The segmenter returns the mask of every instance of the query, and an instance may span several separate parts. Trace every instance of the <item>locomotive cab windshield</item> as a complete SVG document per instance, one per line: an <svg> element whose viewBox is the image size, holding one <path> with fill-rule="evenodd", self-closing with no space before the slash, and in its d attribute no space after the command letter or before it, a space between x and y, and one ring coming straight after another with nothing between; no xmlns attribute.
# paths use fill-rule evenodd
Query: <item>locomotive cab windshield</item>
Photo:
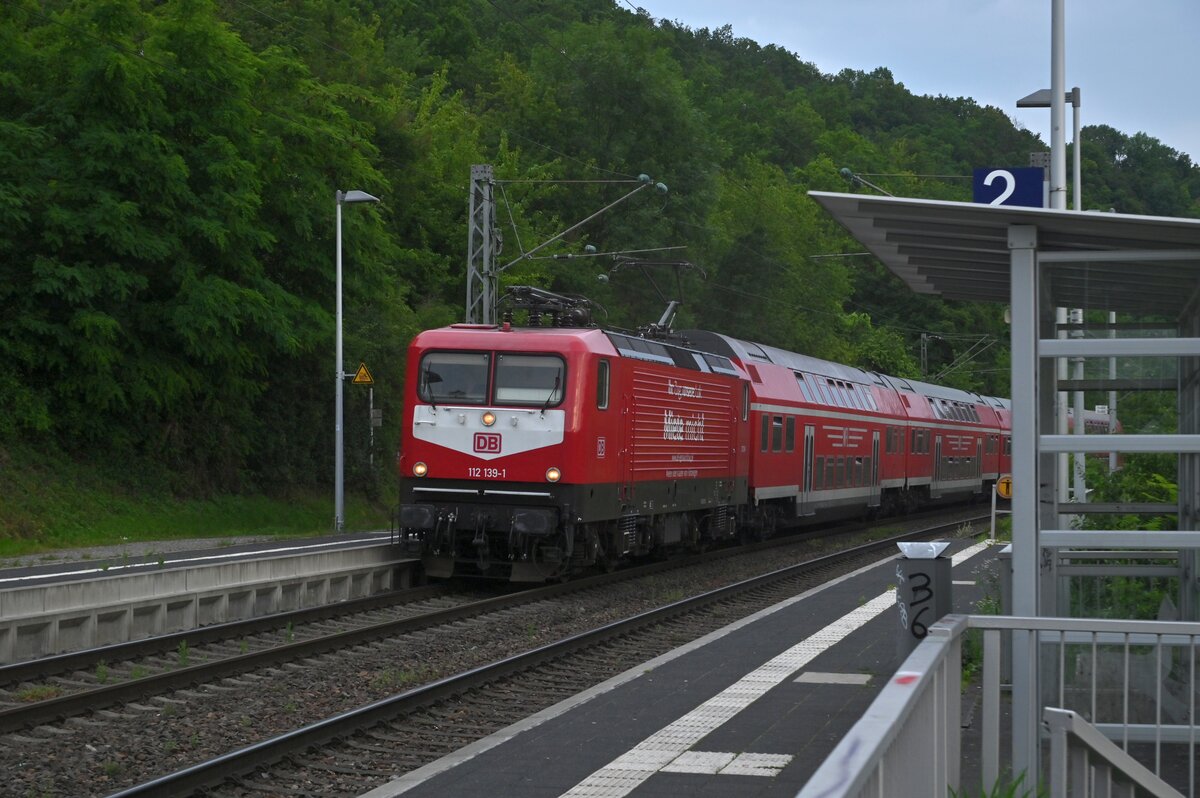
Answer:
<svg viewBox="0 0 1200 798"><path fill-rule="evenodd" d="M536 405L543 408L557 405L562 402L564 362L557 355L501 354L497 355L494 400L497 404Z"/></svg>
<svg viewBox="0 0 1200 798"><path fill-rule="evenodd" d="M493 357L489 353L469 352L429 352L422 358L419 374L419 398L431 404L459 404L478 405L490 403L498 405L552 407L563 401L565 364L561 356L550 354L497 354L494 359L494 379L490 373ZM493 387L489 392L489 381Z"/></svg>
<svg viewBox="0 0 1200 798"><path fill-rule="evenodd" d="M419 395L422 400L434 404L483 404L486 400L486 392L490 357L485 353L431 352L422 359L419 375Z"/></svg>

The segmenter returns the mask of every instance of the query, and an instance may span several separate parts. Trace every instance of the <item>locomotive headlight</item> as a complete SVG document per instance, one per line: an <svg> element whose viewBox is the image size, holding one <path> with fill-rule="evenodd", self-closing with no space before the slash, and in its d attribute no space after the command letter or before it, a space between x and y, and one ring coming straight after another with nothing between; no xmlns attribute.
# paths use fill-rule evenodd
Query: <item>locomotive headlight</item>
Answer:
<svg viewBox="0 0 1200 798"><path fill-rule="evenodd" d="M490 427L495 423L496 419L495 414L489 411L483 413L481 420L482 420L482 424L486 427Z"/></svg>
<svg viewBox="0 0 1200 798"><path fill-rule="evenodd" d="M422 477L426 476L428 469L427 465L423 462L416 462L413 467L413 474L418 477Z"/></svg>
<svg viewBox="0 0 1200 798"><path fill-rule="evenodd" d="M556 467L550 467L546 472L546 480L553 483L559 481L561 477L560 469Z"/></svg>

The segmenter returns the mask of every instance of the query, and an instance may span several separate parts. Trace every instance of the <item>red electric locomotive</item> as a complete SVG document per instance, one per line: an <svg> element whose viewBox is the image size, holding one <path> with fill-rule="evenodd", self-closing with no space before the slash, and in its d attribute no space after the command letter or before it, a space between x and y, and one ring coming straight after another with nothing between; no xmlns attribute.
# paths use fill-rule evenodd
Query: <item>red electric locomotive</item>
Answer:
<svg viewBox="0 0 1200 798"><path fill-rule="evenodd" d="M580 303L565 307L537 289L523 289L539 315L551 314L550 325L525 327L457 324L419 334L410 346L403 442L399 462L401 478L400 527L406 539L419 541L426 573L431 576L470 575L521 582L555 580L589 565L609 566L622 557L679 547L693 547L736 535L736 510L747 501L749 390L744 374L727 358L644 337L560 324L583 311Z"/></svg>

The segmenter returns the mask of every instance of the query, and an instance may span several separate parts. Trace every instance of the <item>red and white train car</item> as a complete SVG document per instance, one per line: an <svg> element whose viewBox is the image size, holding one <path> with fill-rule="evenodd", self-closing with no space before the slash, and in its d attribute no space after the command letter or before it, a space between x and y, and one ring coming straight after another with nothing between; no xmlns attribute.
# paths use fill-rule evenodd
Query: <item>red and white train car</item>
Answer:
<svg viewBox="0 0 1200 798"><path fill-rule="evenodd" d="M691 547L736 535L736 509L745 503L748 479L749 387L743 373L729 359L658 341L588 328L458 325L419 334L410 347L403 440L399 462L401 485L399 525L408 540L419 540L426 572L431 576L474 575L520 582L560 578L579 568L673 547Z"/></svg>
<svg viewBox="0 0 1200 798"><path fill-rule="evenodd" d="M909 510L936 500L966 498L981 492L1007 470L1001 455L1012 447L1007 401L950 388L888 376L710 332L693 330L680 333L692 346L725 355L745 368L752 385L752 429L760 431L751 452L750 493L758 528L767 530L809 516L828 517Z"/></svg>

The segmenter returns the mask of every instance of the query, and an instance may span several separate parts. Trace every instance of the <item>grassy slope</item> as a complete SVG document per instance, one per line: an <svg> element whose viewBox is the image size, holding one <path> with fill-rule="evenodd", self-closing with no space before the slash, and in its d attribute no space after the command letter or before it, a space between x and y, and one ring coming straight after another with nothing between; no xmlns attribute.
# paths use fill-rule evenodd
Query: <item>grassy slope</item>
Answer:
<svg viewBox="0 0 1200 798"><path fill-rule="evenodd" d="M245 496L221 496L208 499L178 499L157 488L132 488L92 466L76 463L64 457L19 446L0 447L0 556L12 556L68 548L118 544L123 542L250 535L301 537L330 532L333 502L331 492L323 489L304 489L285 497ZM346 496L347 530L387 528L387 509L350 494Z"/></svg>

